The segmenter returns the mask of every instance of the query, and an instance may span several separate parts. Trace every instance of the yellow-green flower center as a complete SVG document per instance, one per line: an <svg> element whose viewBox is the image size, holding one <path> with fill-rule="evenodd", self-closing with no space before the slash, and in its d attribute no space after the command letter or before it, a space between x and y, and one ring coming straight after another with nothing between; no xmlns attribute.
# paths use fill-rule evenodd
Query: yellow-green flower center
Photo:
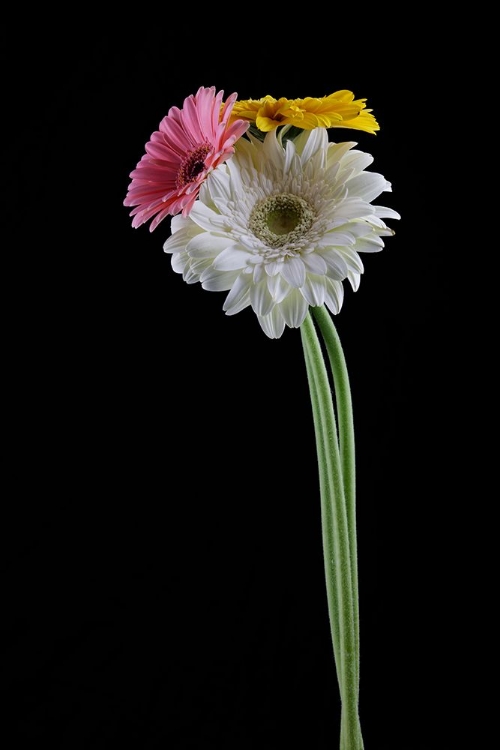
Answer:
<svg viewBox="0 0 500 750"><path fill-rule="evenodd" d="M255 205L250 215L249 222L249 229L266 245L273 248L280 247L296 240L308 230L314 221L315 214L312 208L304 199L292 194L285 193L267 197Z"/></svg>

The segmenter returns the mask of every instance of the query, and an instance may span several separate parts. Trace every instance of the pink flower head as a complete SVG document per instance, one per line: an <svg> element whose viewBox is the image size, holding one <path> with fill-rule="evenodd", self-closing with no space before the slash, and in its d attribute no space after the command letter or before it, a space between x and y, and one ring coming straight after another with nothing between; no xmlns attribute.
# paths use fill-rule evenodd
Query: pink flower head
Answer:
<svg viewBox="0 0 500 750"><path fill-rule="evenodd" d="M210 171L229 158L234 152L233 144L249 128L249 121L237 120L229 124L229 119L237 94L231 94L222 107L223 91L215 94L215 87L206 88L200 87L196 94L186 98L182 109L172 107L159 125L159 130L154 132L145 147L146 152L130 175L131 180L124 202L124 206L136 206L129 215L134 217L132 226L136 228L155 216L150 226L150 231L154 230L166 216L181 213L184 217L188 215L198 195L200 188Z"/></svg>

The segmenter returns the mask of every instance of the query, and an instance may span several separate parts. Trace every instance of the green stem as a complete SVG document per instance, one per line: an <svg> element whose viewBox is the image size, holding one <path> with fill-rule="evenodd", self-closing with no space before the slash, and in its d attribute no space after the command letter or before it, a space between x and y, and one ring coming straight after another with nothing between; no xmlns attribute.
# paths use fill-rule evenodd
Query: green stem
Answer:
<svg viewBox="0 0 500 750"><path fill-rule="evenodd" d="M341 736L340 745L341 750L363 750L358 711L357 659L352 580L349 543L349 531L334 409L330 384L320 344L311 316L309 312L301 327L301 334L307 370L315 428L321 494L323 544L327 591L333 643L338 671L342 704Z"/></svg>
<svg viewBox="0 0 500 750"><path fill-rule="evenodd" d="M341 675L339 621L339 604L337 592L335 565L333 504L327 500L334 495L335 490L333 485L334 479L331 469L331 465L326 456L326 444L323 438L323 432L320 418L314 418L315 437L317 449L320 487L322 535L328 607L331 632L339 688L341 688ZM322 406L317 393L317 387L314 364L312 363L308 345L304 342L304 353L313 414L319 414Z"/></svg>
<svg viewBox="0 0 500 750"><path fill-rule="evenodd" d="M322 334L330 363L333 379L336 401L339 432L340 457L347 510L347 517L349 532L350 556L352 581L356 646L358 689L359 687L360 653L359 618L358 568L357 544L355 447L353 415L351 392L347 368L342 346L336 328L330 315L324 307L314 307L313 313Z"/></svg>

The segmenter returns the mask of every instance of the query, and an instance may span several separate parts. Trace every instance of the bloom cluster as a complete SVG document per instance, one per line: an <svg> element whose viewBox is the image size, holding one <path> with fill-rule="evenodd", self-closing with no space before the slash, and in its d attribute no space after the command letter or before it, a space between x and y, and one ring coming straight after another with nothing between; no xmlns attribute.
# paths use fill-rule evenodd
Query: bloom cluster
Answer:
<svg viewBox="0 0 500 750"><path fill-rule="evenodd" d="M132 174L124 205L132 208L133 226L137 228L151 219L150 232L171 215L171 232L163 247L171 256L172 267L188 283L199 283L207 290L228 292L222 307L229 316L251 306L264 332L271 338L279 338L286 327L301 327L310 306L326 306L335 315L343 305L343 281L347 280L356 291L364 268L359 253L383 250L383 237L395 234L382 220L401 218L394 209L371 204L382 192L391 191L391 184L380 174L366 170L374 157L356 149L356 142L329 142L328 128L351 128L374 134L380 127L363 99L356 100L351 91L339 91L323 98L238 100L234 93L224 101L223 92L201 87L196 94L185 99L182 109L172 107L146 145L144 155Z"/></svg>

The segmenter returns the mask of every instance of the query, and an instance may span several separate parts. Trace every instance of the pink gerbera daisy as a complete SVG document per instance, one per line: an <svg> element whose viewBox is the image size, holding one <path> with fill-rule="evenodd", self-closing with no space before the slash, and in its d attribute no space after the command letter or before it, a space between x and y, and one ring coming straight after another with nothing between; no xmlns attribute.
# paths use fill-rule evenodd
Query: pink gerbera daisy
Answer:
<svg viewBox="0 0 500 750"><path fill-rule="evenodd" d="M206 88L200 87L196 94L186 98L182 109L172 107L159 125L159 130L154 132L145 147L146 151L136 168L130 174L131 182L124 202L124 206L136 206L129 215L134 217L132 226L136 228L155 216L150 226L150 231L154 230L166 216L181 213L184 217L188 215L198 195L201 185L211 171L234 153L233 143L249 128L249 121L238 120L228 123L237 94L232 94L222 107L223 91L215 94L215 87Z"/></svg>

